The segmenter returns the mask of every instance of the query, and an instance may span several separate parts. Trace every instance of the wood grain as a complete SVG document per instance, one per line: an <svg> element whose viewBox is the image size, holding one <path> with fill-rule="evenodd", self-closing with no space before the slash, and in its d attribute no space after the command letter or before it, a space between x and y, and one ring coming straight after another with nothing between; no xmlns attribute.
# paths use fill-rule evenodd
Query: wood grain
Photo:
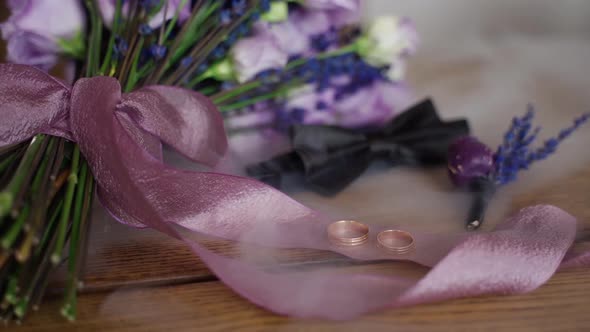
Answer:
<svg viewBox="0 0 590 332"><path fill-rule="evenodd" d="M129 228L114 222L98 207L95 214L85 278L85 291L79 298L79 315L77 323L68 323L58 315L61 298L51 296L43 305L41 311L34 313L20 326L10 325L12 331L160 331L165 330L188 331L202 330L213 331L357 331L361 330L394 331L590 331L590 271L581 269L561 271L541 288L527 295L471 298L387 311L344 323L291 319L274 315L242 299L218 281L201 261L182 243L153 231ZM389 222L392 215L409 223L419 223L437 231L458 231L461 223L435 222L417 210L435 210L430 216L464 208L465 200L461 198L438 202L452 192L443 170L425 172L419 177L395 169L376 176L368 176L334 199L326 199L307 193L295 196L303 202L324 210L365 220ZM417 90L434 96L445 116L466 115L468 106L454 107L472 99L479 105L482 91L492 88L484 78L486 70L495 71L501 67L520 74L513 47L507 51L494 53L497 58L506 57L507 66L494 65L495 59L475 54L442 62L427 54L412 65L409 76ZM581 223L579 241L589 241L590 211L590 163L577 164L575 172L565 171L560 162L550 162L543 170L530 172L521 183L544 183L524 190L506 188L510 195L505 206L494 210L487 229L506 215L531 204L549 203L559 206L578 218ZM557 110L545 114L554 120L564 112L587 106L587 84L568 85L559 74L539 73L532 87L514 87L508 78L502 78L507 86L533 100L540 100ZM390 273L425 274L427 269L407 263L354 264L340 256L330 253L308 250L272 251L270 258L297 268L317 267L326 264L341 266L342 272L363 270ZM472 112L468 117L481 119L474 122L474 130L484 139L501 137L497 125L507 118L496 113L480 117ZM404 195L424 199L412 186L429 186L443 193L421 206L405 206ZM207 244L210 249L232 256L236 254L235 247L229 242L213 241ZM522 105L521 98L504 96L500 105ZM62 271L56 274L51 290L58 291L64 276ZM574 153L587 154L587 148L581 151L566 148L562 156ZM0 2L0 20L8 15ZM0 42L0 58L4 53L4 45ZM513 114L521 108L510 108L508 113ZM424 182L429 177L434 183ZM577 137L589 138L582 133ZM563 165L573 165L562 160Z"/></svg>
<svg viewBox="0 0 590 332"><path fill-rule="evenodd" d="M112 289L123 286L153 285L179 283L194 281L205 281L216 279L200 259L183 243L151 229L136 229L121 224L107 217L104 211L98 208L95 214L96 220L91 231L88 256L84 276L84 291L92 291ZM273 250L267 248L247 247L249 251L259 264L265 264L265 259L269 262L295 265L299 263L308 264L343 262L349 260L335 253L307 249ZM235 256L242 250L229 241L217 240L209 240L204 242L205 246L212 251L229 256ZM54 277L53 287L58 289L65 278L65 266Z"/></svg>
<svg viewBox="0 0 590 332"><path fill-rule="evenodd" d="M79 299L79 320L74 324L66 323L56 314L62 301L57 298L46 302L42 311L35 313L20 327L15 327L13 331L51 331L60 330L83 331L161 331L165 330L184 331L361 331L518 331L587 331L590 324L588 309L590 305L590 273L586 270L570 270L560 272L545 285L530 294L504 297L500 296L463 299L388 311L363 317L351 322L332 322L292 319L271 314L240 298L219 282L208 282L148 288L123 288L107 293L86 294ZM390 265L376 265L380 270L391 269ZM371 269L375 266L367 266L363 269Z"/></svg>
<svg viewBox="0 0 590 332"><path fill-rule="evenodd" d="M215 278L203 263L181 242L152 230L131 228L120 224L109 217L101 208L97 206L95 214L85 275L85 290L90 291L112 289L123 286L156 285L178 283L193 281L207 281ZM587 231L590 226L590 209L588 205L590 182L590 168L559 179L525 194L516 195L511 203L510 211L516 211L523 207L538 204L552 204L562 208L578 218L580 225L580 238L585 239L590 235ZM315 264L348 261L343 257L333 253L302 249L280 250L270 250L266 248L251 248L260 252L259 257L284 264ZM236 248L230 241L207 241L207 248L232 257L238 252ZM340 205L354 205L355 195L337 203ZM63 280L63 270L56 278L55 287L59 287L59 280Z"/></svg>

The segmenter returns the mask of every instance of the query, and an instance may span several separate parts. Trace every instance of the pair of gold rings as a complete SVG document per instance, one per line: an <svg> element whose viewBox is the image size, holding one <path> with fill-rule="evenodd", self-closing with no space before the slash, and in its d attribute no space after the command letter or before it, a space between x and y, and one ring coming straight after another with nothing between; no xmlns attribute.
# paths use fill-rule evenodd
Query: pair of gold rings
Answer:
<svg viewBox="0 0 590 332"><path fill-rule="evenodd" d="M327 228L328 238L333 244L341 246L357 246L365 244L369 239L369 227L362 223L352 220L342 220L331 223ZM378 247L391 253L400 254L404 254L410 252L415 247L415 243L414 239L410 233L405 231L392 229L381 231L377 236L377 243Z"/></svg>

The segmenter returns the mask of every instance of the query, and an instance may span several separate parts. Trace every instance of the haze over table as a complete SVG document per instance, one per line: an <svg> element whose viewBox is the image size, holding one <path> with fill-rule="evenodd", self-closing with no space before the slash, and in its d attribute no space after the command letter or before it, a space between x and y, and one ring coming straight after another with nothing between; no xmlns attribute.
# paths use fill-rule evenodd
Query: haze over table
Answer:
<svg viewBox="0 0 590 332"><path fill-rule="evenodd" d="M334 328L353 331L362 328L405 331L426 330L472 331L474 327L483 329L532 331L581 330L589 325L587 312L590 296L588 273L583 270L562 272L538 291L525 296L475 298L412 308L370 316L356 322L340 324L309 322L280 318L259 310L233 295L219 282L191 283L180 286L124 289L84 295L80 305L83 311L77 325L66 324L53 315L61 303L58 299L18 329L39 331L44 329L61 328L152 330L174 327L180 330L189 330L196 326L221 330L231 328L307 329L314 330ZM443 113L448 116L470 114L479 136L492 145L499 142L498 131L505 130L509 116L523 111L527 101L535 101L539 109L539 117L548 135L554 133L575 115L588 108L587 88L590 83L588 76L581 70L587 62L588 40L571 35L571 41L545 35L535 38L529 36L511 37L506 34L507 39L473 42L474 51L451 50L441 58L424 53L410 67L411 80L420 93L434 95ZM398 223L413 223L439 231L459 230L466 196L453 193L443 171L435 170L425 174L404 170L393 171L367 176L335 200L325 200L312 194L301 193L296 196L312 205L343 215L389 224ZM176 280L182 273L183 281L210 280L211 275L194 273L202 265L175 242L147 231L126 234L103 215L96 220L94 253L99 258L97 280L107 281L118 272L128 272L126 283L164 282L155 271L168 266L161 274L165 280ZM587 225L590 215L587 205L587 194L590 189L588 166L588 157L582 154L590 136L584 130L558 153L560 157L533 168L521 185L508 188L489 216L489 228L510 211L529 204L544 202L558 205L576 216ZM394 265L396 269L406 268L412 273L420 273L420 268ZM170 266L177 259L186 263ZM128 252L138 252L137 256L127 256ZM301 261L309 261L304 254Z"/></svg>

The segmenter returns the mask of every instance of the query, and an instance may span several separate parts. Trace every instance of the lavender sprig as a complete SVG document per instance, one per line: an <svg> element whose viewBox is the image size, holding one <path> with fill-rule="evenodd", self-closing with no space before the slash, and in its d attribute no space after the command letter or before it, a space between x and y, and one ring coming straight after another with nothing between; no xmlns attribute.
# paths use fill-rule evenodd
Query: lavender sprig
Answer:
<svg viewBox="0 0 590 332"><path fill-rule="evenodd" d="M449 147L449 175L454 184L472 191L473 199L466 223L466 228L473 231L482 225L486 207L499 186L503 186L516 180L519 172L527 169L535 162L546 159L550 155L556 152L559 145L575 131L590 120L590 112L584 114L575 119L572 125L560 131L558 136L546 140L542 146L538 148L531 147L535 142L540 131L539 127L533 129L534 111L533 106L529 105L526 114L521 117L515 117L510 127L505 134L503 142L498 148L495 154L484 144L475 138L470 136L459 139Z"/></svg>
<svg viewBox="0 0 590 332"><path fill-rule="evenodd" d="M374 67L369 65L346 47L335 51L323 53L311 58L295 58L282 70L269 70L259 73L254 80L245 84L220 93L213 96L213 100L219 105L221 110L225 112L242 109L260 102L281 97L285 86L291 87L304 84L312 84L318 92L333 88L337 91L335 98L340 99L353 94L357 91L372 84L377 81L386 79L384 75L385 68ZM337 78L349 77L346 83L337 83ZM250 98L254 96L262 96L267 98ZM242 100L236 100L237 96ZM290 109L285 113L290 113ZM297 80L298 84L294 84Z"/></svg>
<svg viewBox="0 0 590 332"><path fill-rule="evenodd" d="M575 131L590 119L590 113L586 113L576 118L571 126L561 130L558 136L549 139L545 141L544 146L528 154L526 159L527 161L527 165L529 165L536 161L544 160L551 154L555 152L558 146Z"/></svg>
<svg viewBox="0 0 590 332"><path fill-rule="evenodd" d="M573 125L562 130L558 136L546 140L542 147L534 149L531 146L537 138L540 128L538 127L531 131L534 114L534 107L530 104L527 113L521 118L515 117L511 126L505 135L504 142L498 149L495 155L495 160L496 170L495 177L497 185L504 185L516 180L519 171L528 169L534 162L546 159L550 155L556 152L558 146L575 131L590 119L590 113L586 113L575 119Z"/></svg>

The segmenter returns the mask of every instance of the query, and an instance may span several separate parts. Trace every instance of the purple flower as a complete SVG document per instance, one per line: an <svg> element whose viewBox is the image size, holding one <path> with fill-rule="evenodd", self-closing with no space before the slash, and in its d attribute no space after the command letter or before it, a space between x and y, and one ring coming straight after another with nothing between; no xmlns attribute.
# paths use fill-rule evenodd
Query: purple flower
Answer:
<svg viewBox="0 0 590 332"><path fill-rule="evenodd" d="M450 178L456 186L464 187L470 184L474 179L487 177L494 171L494 159L493 152L484 144L472 136L466 136L457 140L449 147L448 158L448 165Z"/></svg>
<svg viewBox="0 0 590 332"><path fill-rule="evenodd" d="M282 68L287 64L288 59L288 55L276 42L274 38L266 34L260 34L252 37L241 39L232 49L230 54L234 67L234 71L239 82L245 82L251 79L261 72L271 69Z"/></svg>
<svg viewBox="0 0 590 332"><path fill-rule="evenodd" d="M329 16L323 11L300 10L290 13L288 20L280 23L258 22L255 28L255 32L256 36L263 35L274 39L276 44L288 55L301 55L308 56L313 54L311 46L311 37L317 35L325 33L329 30L331 25Z"/></svg>
<svg viewBox="0 0 590 332"><path fill-rule="evenodd" d="M308 124L333 125L350 128L357 128L382 125L409 106L412 101L412 94L409 88L402 84L394 84L387 82L376 82L370 86L360 89L355 93L340 99L335 98L337 88L330 88L320 92L310 88L300 91L289 99L283 112L288 113L301 110L306 110L301 123Z"/></svg>
<svg viewBox="0 0 590 332"><path fill-rule="evenodd" d="M358 11L360 8L360 0L305 0L303 3L304 6L308 8L324 10L337 10Z"/></svg>
<svg viewBox="0 0 590 332"><path fill-rule="evenodd" d="M225 127L228 132L236 131L251 128L270 126L275 122L275 110L278 106L272 102L259 102L251 107L248 111L242 114L230 115L225 121Z"/></svg>
<svg viewBox="0 0 590 332"><path fill-rule="evenodd" d="M82 36L85 24L84 12L79 1L75 0L65 0L57 2L50 0L12 0L8 2L11 15L7 21L0 25L3 38L7 40L8 60L12 62L36 66L44 70L50 69L57 61L58 53L69 53L77 56L83 47Z"/></svg>
<svg viewBox="0 0 590 332"><path fill-rule="evenodd" d="M326 34L330 32L332 28L338 28L347 24L357 23L359 20L358 1L344 1L340 2L336 1L331 2L327 1L312 1L306 4L307 8L303 8L291 11L286 21L275 23L260 21L255 25L255 34L264 34L272 36L283 51L290 55L298 55L309 56L316 53L311 46L311 42L312 38Z"/></svg>
<svg viewBox="0 0 590 332"><path fill-rule="evenodd" d="M190 5L191 1L178 0L167 0L167 6L162 8L160 11L150 18L149 24L151 28L159 28L165 20L163 19L169 20L175 15L178 8L182 3L184 1L185 5L180 9L178 22L182 23L191 16L191 10ZM115 12L117 0L97 0L100 12L106 25L111 27ZM122 11L123 15L127 15L129 12L129 0L123 6Z"/></svg>
<svg viewBox="0 0 590 332"><path fill-rule="evenodd" d="M280 110L283 119L294 119L294 122L306 124L333 124L334 121L333 116L329 110L333 107L335 99L335 88L326 89L321 92L317 92L312 85L309 85L292 92L283 110Z"/></svg>
<svg viewBox="0 0 590 332"><path fill-rule="evenodd" d="M326 12L317 10L310 10L308 11L302 11L294 12L291 16L290 20L296 25L299 31L303 34L307 36L312 36L324 33L328 31L332 25L331 24L329 15Z"/></svg>
<svg viewBox="0 0 590 332"><path fill-rule="evenodd" d="M335 105L334 110L336 114L337 124L344 127L353 128L372 126L381 126L408 107L413 100L412 94L410 90L406 85L397 83L393 84L389 82L377 81L370 86L361 89L355 93L340 100Z"/></svg>
<svg viewBox="0 0 590 332"><path fill-rule="evenodd" d="M257 22L255 29L255 34L261 34L271 36L280 48L289 55L302 54L307 53L310 47L309 37L302 33L298 26L294 23L292 17L286 21L275 24L264 22Z"/></svg>
<svg viewBox="0 0 590 332"><path fill-rule="evenodd" d="M339 27L346 25L357 23L360 21L360 15L361 11L360 4L360 0L307 0L302 4L306 7L310 9L323 11L327 16L329 21L332 26Z"/></svg>
<svg viewBox="0 0 590 332"><path fill-rule="evenodd" d="M17 31L8 38L7 47L7 60L11 62L34 66L45 71L49 71L57 62L59 51L54 43L47 39L34 33L23 31Z"/></svg>

